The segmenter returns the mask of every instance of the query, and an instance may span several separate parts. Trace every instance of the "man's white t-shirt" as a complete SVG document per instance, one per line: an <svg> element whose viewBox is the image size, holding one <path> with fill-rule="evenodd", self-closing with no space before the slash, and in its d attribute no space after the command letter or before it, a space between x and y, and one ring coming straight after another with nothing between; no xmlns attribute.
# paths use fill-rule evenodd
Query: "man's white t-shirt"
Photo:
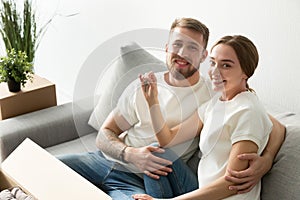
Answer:
<svg viewBox="0 0 300 200"><path fill-rule="evenodd" d="M211 99L211 93L212 95L211 86L209 80L200 75L200 80L194 85L187 87L174 87L166 83L164 76L167 72L160 72L156 74L158 90L158 97L163 116L168 126L172 127L183 121L195 112L196 112L199 106ZM148 105L143 94L140 81L137 79L128 86L121 96L115 109L113 114L122 115L132 127L128 130L124 140L128 146L141 147L157 142L155 134L152 127L152 123ZM191 157L198 147L199 142L199 138L192 141L189 141L172 148L185 162ZM135 166L131 164L126 166L131 170L136 170ZM106 155L107 158L119 162L119 160L116 160Z"/></svg>
<svg viewBox="0 0 300 200"><path fill-rule="evenodd" d="M199 188L200 188L216 180L225 174L232 145L238 141L247 140L253 141L258 147L258 154L260 155L268 142L269 134L272 129L272 123L262 105L255 94L248 91L239 94L229 101L219 101L219 95L215 95L213 99L198 109L198 113L200 118L204 124L200 137L200 141L199 145L202 155L198 168L198 174ZM245 194L235 195L225 199L247 199L251 200L260 199L260 182L249 192Z"/></svg>

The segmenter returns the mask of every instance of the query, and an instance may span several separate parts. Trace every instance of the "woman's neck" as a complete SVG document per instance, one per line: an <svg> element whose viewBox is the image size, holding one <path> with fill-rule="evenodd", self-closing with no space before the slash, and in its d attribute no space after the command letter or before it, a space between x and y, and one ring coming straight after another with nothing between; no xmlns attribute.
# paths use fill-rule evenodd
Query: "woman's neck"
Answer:
<svg viewBox="0 0 300 200"><path fill-rule="evenodd" d="M249 90L245 87L243 88L238 89L240 90L230 91L223 91L221 96L220 99L222 101L228 101L232 100L235 96L243 92L247 91Z"/></svg>

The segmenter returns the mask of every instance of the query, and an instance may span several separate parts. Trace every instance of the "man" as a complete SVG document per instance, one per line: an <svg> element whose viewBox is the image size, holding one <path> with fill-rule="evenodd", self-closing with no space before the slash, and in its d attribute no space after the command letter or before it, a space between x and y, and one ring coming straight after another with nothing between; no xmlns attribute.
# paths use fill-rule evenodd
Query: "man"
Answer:
<svg viewBox="0 0 300 200"><path fill-rule="evenodd" d="M160 157L155 156L154 152L163 154L164 150L150 145L156 141L155 133L152 129L150 117L147 106L138 81L129 85L120 98L116 107L107 118L103 124L98 134L96 141L97 146L101 151L85 154L68 156L61 158L62 161L83 176L106 192L115 199L131 199L131 194L141 193L145 193L143 178L143 174L155 179L159 179L160 177L172 172L171 161ZM161 105L164 110L166 122L170 127L182 121L194 112L199 106L207 101L211 98L210 91L205 79L200 75L199 71L200 63L204 61L207 55L206 47L209 35L209 31L205 25L195 19L187 18L183 18L174 21L171 27L168 44L166 46L167 57L166 64L169 72L157 73L158 86L160 90L159 95ZM252 154L240 155L241 159L247 159L251 160L249 169L243 172L229 171L233 175L227 179L239 185L231 186L229 189L245 192L251 189L257 182L271 167L274 158L284 138L284 128L275 120L271 117L274 126L269 143L261 157ZM180 156L182 160L186 162L191 158L198 147L198 140L193 140L178 146L174 150ZM128 132L122 140L119 136L126 131Z"/></svg>

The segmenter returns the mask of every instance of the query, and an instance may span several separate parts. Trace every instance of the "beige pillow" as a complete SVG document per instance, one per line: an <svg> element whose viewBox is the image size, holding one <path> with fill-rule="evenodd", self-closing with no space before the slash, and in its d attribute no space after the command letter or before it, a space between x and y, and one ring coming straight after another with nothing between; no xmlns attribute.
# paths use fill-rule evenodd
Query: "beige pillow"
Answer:
<svg viewBox="0 0 300 200"><path fill-rule="evenodd" d="M152 71L156 72L163 71L167 70L164 63L160 60L135 43L131 43L120 48L121 56L114 60L104 72L101 77L96 94L100 96L97 104L89 119L88 124L97 130L99 130L102 124L108 115L111 111L116 105L120 96L127 86L134 80L138 78L138 74L147 72Z"/></svg>

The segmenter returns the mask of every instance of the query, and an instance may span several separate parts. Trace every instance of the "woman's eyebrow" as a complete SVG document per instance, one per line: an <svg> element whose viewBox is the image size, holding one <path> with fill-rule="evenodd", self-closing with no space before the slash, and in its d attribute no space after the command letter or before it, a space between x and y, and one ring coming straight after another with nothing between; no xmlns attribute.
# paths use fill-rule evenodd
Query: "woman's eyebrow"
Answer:
<svg viewBox="0 0 300 200"><path fill-rule="evenodd" d="M233 60L229 59L223 59L220 61L225 62L230 62L234 64L235 62ZM210 55L210 59L215 60L215 58L211 56Z"/></svg>
<svg viewBox="0 0 300 200"><path fill-rule="evenodd" d="M230 59L224 59L220 61L226 62L230 62L234 64L234 61Z"/></svg>

